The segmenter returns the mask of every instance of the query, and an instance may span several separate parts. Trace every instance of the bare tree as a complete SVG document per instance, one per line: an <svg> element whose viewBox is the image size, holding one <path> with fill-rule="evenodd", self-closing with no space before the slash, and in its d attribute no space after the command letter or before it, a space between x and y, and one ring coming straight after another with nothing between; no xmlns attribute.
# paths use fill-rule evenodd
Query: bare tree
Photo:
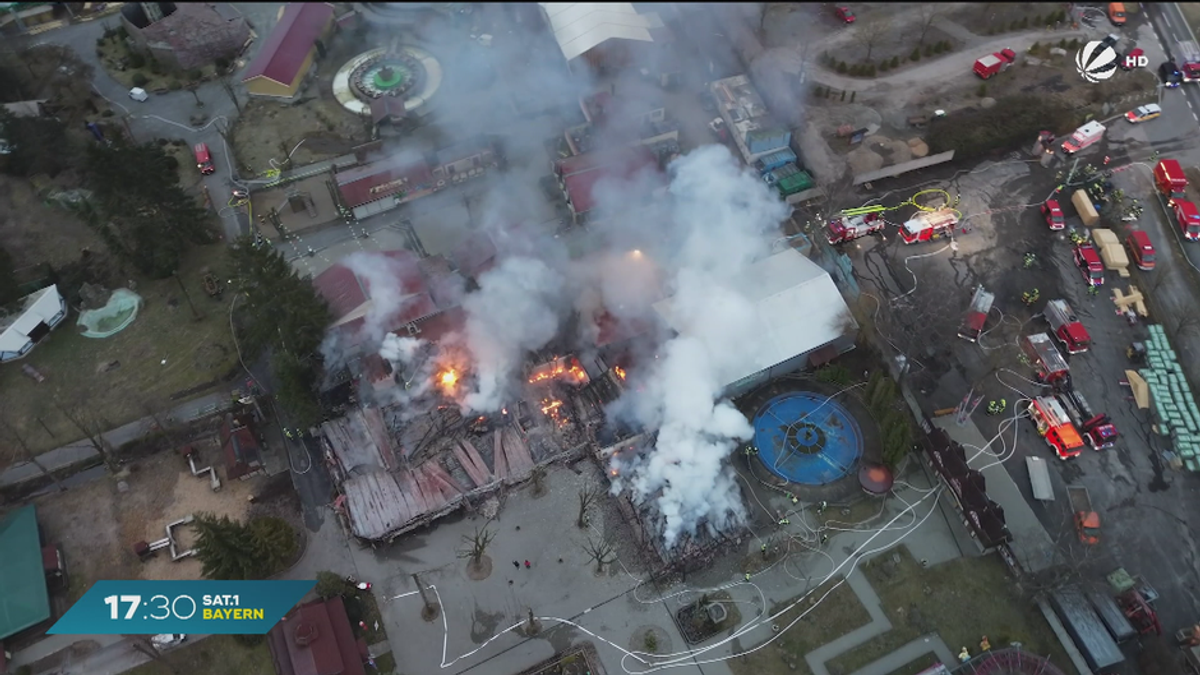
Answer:
<svg viewBox="0 0 1200 675"><path fill-rule="evenodd" d="M152 659L159 662L172 673L178 675L180 672L179 668L168 660L146 635L125 635L124 637L129 639L134 649L148 656Z"/></svg>
<svg viewBox="0 0 1200 675"><path fill-rule="evenodd" d="M918 27L919 33L918 46L924 46L926 38L933 25L941 15L940 6L933 4L924 4L919 6L919 20Z"/></svg>
<svg viewBox="0 0 1200 675"><path fill-rule="evenodd" d="M465 546L456 553L460 559L468 559L470 564L479 567L482 563L488 548L497 534L487 529L490 522L476 529L474 535L462 535L462 540Z"/></svg>
<svg viewBox="0 0 1200 675"><path fill-rule="evenodd" d="M411 576L423 601L422 619L426 621L431 621L439 615L440 605L429 596L428 590L419 578L418 574L414 573Z"/></svg>
<svg viewBox="0 0 1200 675"><path fill-rule="evenodd" d="M596 573L600 574L604 572L605 566L617 560L617 556L615 551L615 547L609 539L605 538L598 540L589 537L587 541L583 546L584 550L588 555L590 560L596 562Z"/></svg>
<svg viewBox="0 0 1200 675"><path fill-rule="evenodd" d="M47 476L53 483L60 492L66 491L66 488L57 477L40 462L37 456L28 445L23 436L15 426L11 424L9 420L0 416L0 428L3 428L8 438L20 448L23 457L41 471L43 475Z"/></svg>
<svg viewBox="0 0 1200 675"><path fill-rule="evenodd" d="M860 25L859 32L859 43L865 46L867 50L865 57L865 61L871 62L874 48L880 39L892 32L892 24L890 20L880 17L865 22Z"/></svg>
<svg viewBox="0 0 1200 675"><path fill-rule="evenodd" d="M220 85L234 105L239 114L242 112L241 104L238 98L237 91L232 83L230 75L226 75L218 78Z"/></svg>
<svg viewBox="0 0 1200 675"><path fill-rule="evenodd" d="M586 528L588 523L587 510L595 504L600 495L600 489L595 483L590 483L579 490L578 494L579 504L579 508L577 520L577 527L581 529Z"/></svg>
<svg viewBox="0 0 1200 675"><path fill-rule="evenodd" d="M195 100L197 107L201 108L205 105L198 95L199 83L193 83L187 86L188 91L192 94Z"/></svg>
<svg viewBox="0 0 1200 675"><path fill-rule="evenodd" d="M65 404L59 396L54 396L51 403L67 420L71 422L100 455L109 471L115 473L119 468L111 446L103 436L103 432L98 421L81 407L72 407Z"/></svg>

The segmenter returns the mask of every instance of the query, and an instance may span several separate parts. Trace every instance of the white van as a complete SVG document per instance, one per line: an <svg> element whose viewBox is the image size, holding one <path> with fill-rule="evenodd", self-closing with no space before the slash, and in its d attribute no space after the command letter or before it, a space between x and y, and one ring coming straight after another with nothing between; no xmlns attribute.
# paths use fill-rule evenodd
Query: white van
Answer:
<svg viewBox="0 0 1200 675"><path fill-rule="evenodd" d="M139 102L144 102L149 99L147 92L143 89L139 87L130 88L129 94L130 98Z"/></svg>

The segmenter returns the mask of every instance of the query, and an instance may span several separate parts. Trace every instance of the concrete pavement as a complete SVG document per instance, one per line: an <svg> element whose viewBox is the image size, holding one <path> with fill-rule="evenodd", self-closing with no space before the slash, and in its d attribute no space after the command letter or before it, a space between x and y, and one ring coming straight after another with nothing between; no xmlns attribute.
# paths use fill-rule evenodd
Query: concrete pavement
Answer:
<svg viewBox="0 0 1200 675"><path fill-rule="evenodd" d="M38 460L47 470L55 471L99 456L88 440L80 440L49 451L38 456ZM229 402L228 392L216 392L178 404L166 414L177 422L183 423L209 415L224 408ZM117 447L150 433L154 422L152 418L146 417L101 434L110 445ZM42 475L41 470L30 462L22 462L14 465L0 473L0 486L11 486Z"/></svg>

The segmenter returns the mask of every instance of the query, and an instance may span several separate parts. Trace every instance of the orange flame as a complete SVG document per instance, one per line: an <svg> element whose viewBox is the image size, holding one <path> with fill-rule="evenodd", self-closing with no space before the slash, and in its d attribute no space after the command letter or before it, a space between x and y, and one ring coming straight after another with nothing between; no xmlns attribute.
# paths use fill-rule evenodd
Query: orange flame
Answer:
<svg viewBox="0 0 1200 675"><path fill-rule="evenodd" d="M626 379L626 371L622 368L616 365L613 370L619 379L623 381Z"/></svg>
<svg viewBox="0 0 1200 675"><path fill-rule="evenodd" d="M452 368L448 368L438 374L437 379L438 386L445 395L450 396L454 394L459 378L459 373Z"/></svg>
<svg viewBox="0 0 1200 675"><path fill-rule="evenodd" d="M565 425L570 420L562 415L560 410L564 401L547 397L541 401L541 411L561 426Z"/></svg>
<svg viewBox="0 0 1200 675"><path fill-rule="evenodd" d="M585 371L576 364L572 362L569 366L563 362L556 363L551 367L543 370L530 377L529 383L534 384L557 378L564 375L577 382L583 382L587 381L588 377Z"/></svg>

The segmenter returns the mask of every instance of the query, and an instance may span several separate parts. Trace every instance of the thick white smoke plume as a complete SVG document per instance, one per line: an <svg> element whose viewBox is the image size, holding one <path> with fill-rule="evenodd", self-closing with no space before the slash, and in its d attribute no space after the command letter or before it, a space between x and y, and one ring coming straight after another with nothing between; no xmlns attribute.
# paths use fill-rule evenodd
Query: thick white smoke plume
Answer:
<svg viewBox="0 0 1200 675"><path fill-rule="evenodd" d="M754 370L757 345L760 337L755 304L741 291L741 278L752 263L770 253L770 234L787 215L787 208L756 178L743 171L723 146L705 146L671 164L670 206L667 227L672 245L665 262L672 297L669 303L670 322L678 334L659 349L659 356L641 388L631 390L618 408L658 432L655 446L646 459L616 468L620 476L613 489L632 488L637 499L654 501L663 518L663 538L668 547L675 545L681 535L693 533L702 525L719 531L744 520L745 511L735 476L727 461L738 440L750 437L753 427L731 403L720 399L722 388L732 380Z"/></svg>
<svg viewBox="0 0 1200 675"><path fill-rule="evenodd" d="M466 297L462 305L467 315L465 341L473 363L474 388L464 399L465 407L478 412L494 412L501 409L507 388L511 383L525 352L543 347L558 334L560 326L559 312L566 289L564 277L540 260L527 257L509 257L479 278L480 289Z"/></svg>
<svg viewBox="0 0 1200 675"><path fill-rule="evenodd" d="M394 372L399 374L399 385L386 391L391 403L398 403L407 410L409 404L420 399L432 390L436 365L433 359L429 358L430 345L426 341L390 333L385 336L378 354L392 365Z"/></svg>

